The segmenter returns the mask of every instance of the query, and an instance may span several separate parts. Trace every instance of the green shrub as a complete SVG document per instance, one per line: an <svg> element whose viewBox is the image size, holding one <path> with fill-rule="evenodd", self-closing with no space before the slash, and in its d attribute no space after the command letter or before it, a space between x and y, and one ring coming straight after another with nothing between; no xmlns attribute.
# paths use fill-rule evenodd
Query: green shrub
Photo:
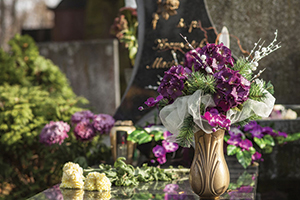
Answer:
<svg viewBox="0 0 300 200"><path fill-rule="evenodd" d="M0 157L0 199L17 199L26 198L44 189L60 182L62 165L68 161L77 161L86 165L101 159L97 155L102 154L103 160L107 158L103 152L107 152L108 148L99 143L101 138L95 137L93 141L88 143L77 141L75 137L70 132L69 136L62 145L55 144L49 147L39 142L39 135L43 127L51 121L59 121L70 122L70 118L75 112L83 110L80 106L89 102L84 98L77 97L72 90L65 75L50 60L46 59L40 55L37 47L32 39L28 36L24 36L16 35L9 43L11 47L10 52L0 51Z"/></svg>

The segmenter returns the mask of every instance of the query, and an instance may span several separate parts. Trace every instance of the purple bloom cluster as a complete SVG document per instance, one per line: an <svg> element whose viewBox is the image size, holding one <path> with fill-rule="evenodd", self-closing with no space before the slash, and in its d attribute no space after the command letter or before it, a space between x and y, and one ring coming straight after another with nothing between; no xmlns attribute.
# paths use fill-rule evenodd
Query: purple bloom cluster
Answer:
<svg viewBox="0 0 300 200"><path fill-rule="evenodd" d="M230 126L231 122L230 120L226 118L226 116L221 113L215 108L211 108L206 112L205 113L203 117L202 115L202 118L207 120L209 124L213 127L216 127L212 130L215 131L217 130L214 130L218 127L225 128L223 129L228 129Z"/></svg>
<svg viewBox="0 0 300 200"><path fill-rule="evenodd" d="M173 100L175 99L183 94L182 91L184 89L184 85L185 81L188 77L188 75L192 72L187 68L182 67L184 66L179 65L177 66L172 66L165 74L159 86L157 91L165 98L169 100L171 102L175 101Z"/></svg>
<svg viewBox="0 0 300 200"><path fill-rule="evenodd" d="M242 76L239 72L226 67L223 67L222 69L214 74L214 76L216 80L216 92L214 95L214 100L218 110L221 112L226 112L230 109L235 107L240 104L241 104L247 100L249 95L250 85L250 81L249 81Z"/></svg>
<svg viewBox="0 0 300 200"><path fill-rule="evenodd" d="M208 44L202 48L199 47L194 50L192 50L185 54L185 62L184 66L188 67L190 70L194 66L195 71L198 71L205 68L206 65L210 66L214 72L219 70L225 66L225 65L232 66L234 61L231 55L231 50L225 46L222 43L218 45L214 44ZM204 56L201 60L201 56Z"/></svg>
<svg viewBox="0 0 300 200"><path fill-rule="evenodd" d="M244 131L247 132L251 133L253 138L254 137L261 138L266 135L271 135L273 137L277 137L281 136L285 138L288 136L287 133L282 132L278 131L279 132L274 131L271 127L263 127L258 124L257 123L256 121L252 121L245 125L244 127Z"/></svg>
<svg viewBox="0 0 300 200"><path fill-rule="evenodd" d="M85 111L80 111L73 114L71 118L71 122L72 124L76 124L80 122L85 119L88 120L92 120L94 116L94 115L91 111L87 110L83 110Z"/></svg>
<svg viewBox="0 0 300 200"><path fill-rule="evenodd" d="M168 153L175 152L178 148L179 147L177 143L169 142L166 141L167 137L171 136L172 135L169 131L165 131L164 134L164 138L165 138L162 142L162 146L160 145L156 145L152 150L152 151L154 155L157 159L157 160L160 164L164 164L166 161L166 154Z"/></svg>
<svg viewBox="0 0 300 200"><path fill-rule="evenodd" d="M93 127L94 127L96 131L100 132L100 134L104 134L109 132L114 125L115 121L113 117L109 115L105 114L97 114L99 115L94 115L93 120Z"/></svg>
<svg viewBox="0 0 300 200"><path fill-rule="evenodd" d="M57 143L61 145L64 140L64 139L69 137L67 133L69 132L70 128L70 126L66 123L61 121L55 122L51 121L50 123L45 125L40 134L40 142L46 145L50 146Z"/></svg>
<svg viewBox="0 0 300 200"><path fill-rule="evenodd" d="M76 124L75 128L74 129L74 134L77 139L83 141L87 141L92 139L96 135L95 130L90 121L86 119L83 119L83 120Z"/></svg>
<svg viewBox="0 0 300 200"><path fill-rule="evenodd" d="M74 130L74 134L76 138L82 141L86 141L90 140L95 137L98 131L100 134L104 134L109 132L114 125L115 121L114 118L109 115L105 114L96 114L96 115L89 111L81 111L74 114L73 115L71 121L75 126Z"/></svg>
<svg viewBox="0 0 300 200"><path fill-rule="evenodd" d="M241 148L242 151L249 150L250 147L253 147L253 143L250 139L257 138L261 139L262 138L266 135L270 135L274 138L279 137L287 137L287 133L277 131L279 132L274 131L271 127L263 127L259 125L256 121L252 121L250 122L244 126L243 131L238 127L239 128L233 128L230 130L228 132L230 136L226 143L229 145L233 145ZM252 162L255 161L263 161L262 156L262 154L256 151L252 156ZM250 137L249 135L248 133L250 133ZM248 136L249 139L247 139Z"/></svg>

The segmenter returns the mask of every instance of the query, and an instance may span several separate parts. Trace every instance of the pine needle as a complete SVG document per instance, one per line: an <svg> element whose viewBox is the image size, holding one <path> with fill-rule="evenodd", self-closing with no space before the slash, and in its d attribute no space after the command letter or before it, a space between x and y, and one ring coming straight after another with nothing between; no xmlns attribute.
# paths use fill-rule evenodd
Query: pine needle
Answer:
<svg viewBox="0 0 300 200"><path fill-rule="evenodd" d="M195 122L194 124L193 117L191 116L189 116L185 118L182 126L180 129L180 133L177 137L177 141L176 141L180 146L185 147L191 147L189 146L193 143L194 135L194 128Z"/></svg>

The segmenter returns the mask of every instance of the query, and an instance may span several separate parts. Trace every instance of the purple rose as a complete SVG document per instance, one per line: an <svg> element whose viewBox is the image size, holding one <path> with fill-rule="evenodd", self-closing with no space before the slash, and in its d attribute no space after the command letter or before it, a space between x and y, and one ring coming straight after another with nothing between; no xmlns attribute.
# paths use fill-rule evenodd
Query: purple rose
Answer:
<svg viewBox="0 0 300 200"><path fill-rule="evenodd" d="M57 143L61 145L64 140L64 139L69 137L67 133L70 129L70 126L66 123L61 121L55 122L51 121L50 123L45 125L40 134L40 142L46 145L50 146Z"/></svg>

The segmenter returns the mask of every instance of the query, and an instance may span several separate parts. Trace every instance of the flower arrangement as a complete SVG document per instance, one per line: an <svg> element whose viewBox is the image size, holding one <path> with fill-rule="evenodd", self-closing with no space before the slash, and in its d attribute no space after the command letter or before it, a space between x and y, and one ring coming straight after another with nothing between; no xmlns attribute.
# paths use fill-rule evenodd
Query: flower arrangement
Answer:
<svg viewBox="0 0 300 200"><path fill-rule="evenodd" d="M273 108L275 100L273 96L273 85L269 82L267 83L259 77L263 70L256 73L259 61L272 52L280 48L280 44L275 44L277 40L277 30L274 39L267 47L263 46L264 42L258 41L255 45L249 56L245 58L239 58L235 63L230 50L222 44L208 44L202 48L198 48L194 49L188 42L186 37L183 37L189 45L192 50L185 54L185 61L183 66L179 65L173 66L166 72L161 80L157 92L160 94L155 98L151 97L144 103L149 107L157 106L160 110L160 118L163 124L173 135L167 139L171 142L177 142L180 146L188 147L194 143L194 132L200 129L209 134L219 129L224 129L229 130L232 124L238 124L242 125L246 124L250 121L269 116ZM139 110L143 110L142 106Z"/></svg>
<svg viewBox="0 0 300 200"><path fill-rule="evenodd" d="M134 65L134 62L137 51L138 46L137 35L137 29L138 25L137 16L137 12L136 8L128 7L124 7L119 10L119 16L115 18L114 22L110 29L111 34L116 36L120 42L125 44L125 46L129 51L129 57L131 61L131 64Z"/></svg>

